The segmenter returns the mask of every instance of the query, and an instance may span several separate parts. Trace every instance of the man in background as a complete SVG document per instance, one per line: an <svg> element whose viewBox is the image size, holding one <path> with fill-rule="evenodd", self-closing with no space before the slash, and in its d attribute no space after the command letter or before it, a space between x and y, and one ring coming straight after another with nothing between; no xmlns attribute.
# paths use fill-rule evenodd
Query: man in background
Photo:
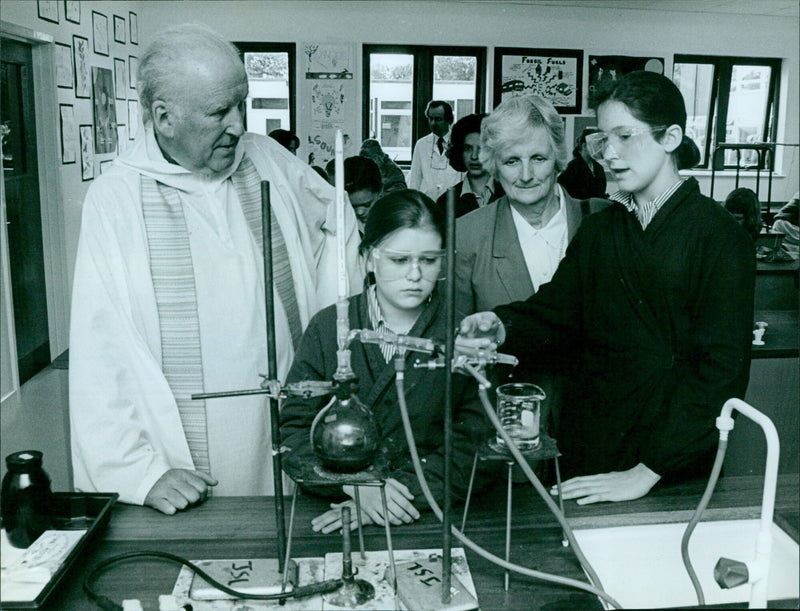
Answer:
<svg viewBox="0 0 800 611"><path fill-rule="evenodd" d="M453 110L449 103L432 99L427 105L425 113L431 132L417 141L413 150L411 167L407 182L409 188L420 190L435 201L447 189L460 181L463 176L451 167L446 153L450 143L450 129L454 120Z"/></svg>
<svg viewBox="0 0 800 611"><path fill-rule="evenodd" d="M137 77L145 128L134 146L91 186L85 199L75 271L70 340L70 411L72 455L76 489L87 491L117 491L122 502L149 505L169 515L203 500L213 485L220 495L262 495L273 493L269 417L264 394L204 401L190 400L193 393L256 388L268 367L261 220L260 181L270 181L277 360L278 378L285 379L302 332L314 313L337 300L334 189L305 164L271 138L243 132L243 116L249 83L237 49L211 30L199 25L180 25L161 32L142 56ZM347 257L351 288L359 289L356 222L351 209L346 212Z"/></svg>

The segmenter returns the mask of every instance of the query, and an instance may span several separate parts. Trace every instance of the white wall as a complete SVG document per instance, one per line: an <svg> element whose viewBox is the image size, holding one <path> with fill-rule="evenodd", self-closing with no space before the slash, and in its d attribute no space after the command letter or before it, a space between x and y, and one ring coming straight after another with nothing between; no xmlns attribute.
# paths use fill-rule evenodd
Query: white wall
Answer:
<svg viewBox="0 0 800 611"><path fill-rule="evenodd" d="M9 282L6 250L2 247L0 266L0 324L0 397L0 452L3 457L12 452L25 449L38 449L44 452L45 468L51 474L54 490L67 490L71 485L71 469L69 456L67 371L47 368L18 389L16 384L11 343ZM46 251L49 255L48 271L48 296L51 331L51 348L54 358L67 347L70 296L83 199L90 182L81 181L81 164L62 165L57 117L39 115L49 103L42 91L36 90L37 132L49 126L48 142L39 141L40 157L43 148L50 146L56 149L56 172L51 171L41 185L43 206L55 206L55 210L43 210ZM74 34L87 38L92 49L92 11L98 11L109 19L109 57L90 53L90 65L113 69L115 56L128 62L128 55L139 56L143 47L131 44L129 40L128 15L131 10L141 16L142 1L82 1L80 24L65 20L64 2L58 0L59 24L38 18L37 1L3 0L0 4L0 20L16 32L23 28L41 40L40 34L51 37L56 42L72 45ZM74 89L55 89L55 104L73 104L76 124L93 124L92 99L76 98ZM114 42L113 18L115 14L124 17L126 22L126 44ZM117 99L118 123L127 124L127 103ZM54 81L52 66L35 65L33 70ZM95 157L95 176L99 175L99 161L114 158L113 153ZM58 219L62 227L48 226L47 218ZM128 88L125 99L136 99L136 91ZM5 462L0 465L0 474L5 472ZM5 239L5 222L0 228ZM46 173L40 160L40 174ZM144 30L140 22L140 38Z"/></svg>
<svg viewBox="0 0 800 611"><path fill-rule="evenodd" d="M203 22L232 40L291 42L347 42L357 45L356 91L361 91L361 43L385 43L489 46L490 96L493 46L584 49L584 54L608 54L664 56L667 74L671 74L673 54L680 53L783 58L778 141L798 144L800 140L800 92L798 84L800 34L798 18L726 14L692 13L647 10L643 4L630 0L630 9L581 8L502 1L471 2L415 1L242 1L232 2L187 0L179 2L145 2L140 19L147 32L155 32L166 26L189 21ZM781 149L773 189L773 201L786 201L798 187L798 148ZM718 200L733 188L733 178L718 175L714 194ZM361 99L352 114L357 122L357 134L361 134ZM308 115L298 89L298 119ZM698 176L705 193L711 180L705 171ZM302 48L298 46L298 83L301 79ZM297 128L301 136L311 127L299 121ZM584 65L585 84L589 73ZM761 194L767 193L764 181Z"/></svg>

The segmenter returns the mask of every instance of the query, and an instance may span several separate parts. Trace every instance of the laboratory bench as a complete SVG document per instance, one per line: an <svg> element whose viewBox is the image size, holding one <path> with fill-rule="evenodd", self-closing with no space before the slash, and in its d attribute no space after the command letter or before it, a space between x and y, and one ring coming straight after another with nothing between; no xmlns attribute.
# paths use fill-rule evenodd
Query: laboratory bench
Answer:
<svg viewBox="0 0 800 611"><path fill-rule="evenodd" d="M170 552L191 559L276 558L276 529L273 497L212 497L204 504L168 517L148 508L119 504L114 507L107 530L80 557L44 608L56 610L93 609L92 605L80 587L87 571L99 561L124 552L154 550ZM562 546L560 527L529 483L514 485L511 560L533 569L587 581L572 551ZM655 487L648 496L634 501L578 506L574 501L565 501L565 512L572 526L580 528L689 521L706 483L700 481L676 485ZM598 599L588 593L512 574L509 592L503 589L503 570L467 550L467 559L482 610L511 609L601 609ZM157 595L171 593L180 567L162 561L148 560L120 564L98 580L96 589L116 601L138 597L146 610L158 609ZM758 518L760 512L762 477L729 477L720 480L703 520ZM466 528L467 536L502 557L505 528L505 484L473 499ZM301 495L297 502L292 557L317 556L341 551L341 536L316 534L310 530L310 519L328 509L325 500ZM428 511L414 524L392 528L393 549L441 548L441 526ZM800 483L797 475L779 477L774 520L797 542L800 517ZM366 550L386 550L383 527L365 526ZM460 524L460 507L454 505L454 523ZM797 600L777 605L797 609ZM353 538L354 557L358 548L355 532ZM290 501L286 498L287 522Z"/></svg>

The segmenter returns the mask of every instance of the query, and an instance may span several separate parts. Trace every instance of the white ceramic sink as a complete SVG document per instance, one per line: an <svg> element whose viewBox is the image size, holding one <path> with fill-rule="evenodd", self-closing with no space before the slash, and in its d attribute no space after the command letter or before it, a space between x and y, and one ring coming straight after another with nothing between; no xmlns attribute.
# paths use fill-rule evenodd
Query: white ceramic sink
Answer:
<svg viewBox="0 0 800 611"><path fill-rule="evenodd" d="M575 535L581 548L597 573L606 591L625 608L697 607L697 598L681 558L680 543L686 523L643 525L574 530ZM729 590L722 590L713 579L713 569L720 557L749 562L754 559L759 520L705 521L697 525L689 544L690 557L704 592L706 604L741 603L746 605L750 597L750 584L745 584ZM800 554L797 543L784 531L773 523L773 542L768 585L768 600L797 599L800 595Z"/></svg>

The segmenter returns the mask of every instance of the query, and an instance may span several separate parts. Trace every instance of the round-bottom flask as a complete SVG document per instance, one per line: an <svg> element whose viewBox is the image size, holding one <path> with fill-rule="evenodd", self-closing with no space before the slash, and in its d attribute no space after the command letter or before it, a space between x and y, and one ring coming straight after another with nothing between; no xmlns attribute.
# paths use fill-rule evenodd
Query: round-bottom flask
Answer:
<svg viewBox="0 0 800 611"><path fill-rule="evenodd" d="M311 444L314 451L326 469L337 472L351 473L364 470L371 465L379 446L380 434L372 412L361 402L355 394L348 394L344 397L334 396L327 406L316 415L311 427Z"/></svg>

